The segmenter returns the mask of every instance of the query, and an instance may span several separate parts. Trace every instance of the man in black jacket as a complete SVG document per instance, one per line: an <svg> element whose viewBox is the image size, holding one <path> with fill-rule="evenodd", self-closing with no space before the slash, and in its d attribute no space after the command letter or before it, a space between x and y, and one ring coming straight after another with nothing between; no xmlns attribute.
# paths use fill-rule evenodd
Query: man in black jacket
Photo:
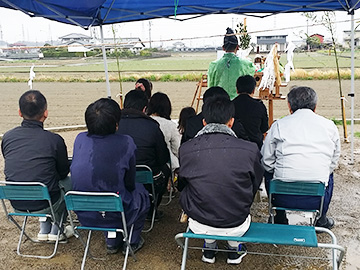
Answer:
<svg viewBox="0 0 360 270"><path fill-rule="evenodd" d="M256 143L260 150L263 143L263 135L268 129L268 117L266 108L262 101L252 97L254 93L256 85L256 82L253 76L246 75L238 78L236 84L238 96L232 101L234 105L235 109L235 119L241 123L245 130L246 135L248 136L249 140Z"/></svg>
<svg viewBox="0 0 360 270"><path fill-rule="evenodd" d="M158 205L160 204L162 196L166 190L168 180L171 172L167 164L171 158L162 132L157 121L148 116L144 113L148 103L148 99L142 90L133 90L126 94L121 119L121 125L119 125L118 133L128 135L132 137L137 147L136 154L136 165L147 165L152 169L154 177L155 192L158 194ZM146 185L146 189L151 193L151 187ZM152 207L149 212L152 213ZM156 217L159 218L159 213Z"/></svg>
<svg viewBox="0 0 360 270"><path fill-rule="evenodd" d="M67 149L64 140L60 135L47 131L43 129L43 124L48 115L47 104L46 98L37 90L31 90L24 93L19 100L19 114L23 119L21 126L15 128L9 131L4 134L1 146L2 151L5 161L5 168L4 170L6 181L21 182L41 182L47 186L50 195L57 221L60 221L61 215L65 210L64 193L71 189L71 180L67 176L69 172L69 167ZM48 202L44 201L11 201L12 206L19 211L28 211L42 213L51 213ZM55 241L57 236L58 228L52 225L49 218L45 221L40 222L40 231L38 235L38 241ZM74 233L69 225L65 230L66 236L69 237Z"/></svg>
<svg viewBox="0 0 360 270"><path fill-rule="evenodd" d="M195 233L200 234L233 235L241 236L248 230L251 221L250 208L262 179L263 169L260 163L260 153L256 144L237 138L231 127L234 122L234 108L229 98L217 96L209 99L203 106L204 126L195 138L181 145L179 152L180 165L179 174L179 190L181 190L180 202L184 211L189 217L189 227ZM228 253L228 264L239 264L246 253L245 245L229 240L227 248L234 251ZM209 250L204 250L202 260L208 263L215 263L215 251ZM203 247L216 248L216 241L207 239Z"/></svg>

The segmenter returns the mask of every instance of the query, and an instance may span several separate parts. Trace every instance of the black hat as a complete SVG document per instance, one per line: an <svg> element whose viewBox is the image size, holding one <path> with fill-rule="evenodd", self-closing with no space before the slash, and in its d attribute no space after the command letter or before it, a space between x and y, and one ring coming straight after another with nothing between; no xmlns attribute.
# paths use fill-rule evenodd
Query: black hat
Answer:
<svg viewBox="0 0 360 270"><path fill-rule="evenodd" d="M237 37L234 33L234 31L230 28L229 27L226 29L227 33L226 31L226 36L224 38L224 47L225 47L232 46L230 47L236 46L238 45L238 41Z"/></svg>

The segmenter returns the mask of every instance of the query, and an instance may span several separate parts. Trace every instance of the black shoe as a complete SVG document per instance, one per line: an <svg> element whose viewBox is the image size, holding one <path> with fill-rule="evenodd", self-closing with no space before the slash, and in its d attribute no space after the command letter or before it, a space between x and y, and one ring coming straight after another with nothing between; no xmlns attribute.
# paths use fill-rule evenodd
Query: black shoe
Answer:
<svg viewBox="0 0 360 270"><path fill-rule="evenodd" d="M238 248L233 248L228 245L225 247L229 250L233 250L233 252L228 252L228 256L227 263L230 264L240 264L242 260L242 259L247 253L247 249L245 245L243 244L239 244Z"/></svg>
<svg viewBox="0 0 360 270"><path fill-rule="evenodd" d="M122 244L121 244L117 246L115 246L107 245L107 254L115 254L119 252L119 250L123 248Z"/></svg>
<svg viewBox="0 0 360 270"><path fill-rule="evenodd" d="M214 250L204 250L203 248L202 253L203 253L202 260L204 262L212 264L215 263L215 257L216 251ZM206 248L206 244L204 242L204 248ZM216 248L217 250L217 245Z"/></svg>
<svg viewBox="0 0 360 270"><path fill-rule="evenodd" d="M140 235L140 239L139 242L134 244L130 244L133 251L135 253L140 250L143 246L145 242L143 238ZM123 253L125 256L126 252L126 245L124 245ZM130 250L129 253L131 256Z"/></svg>
<svg viewBox="0 0 360 270"><path fill-rule="evenodd" d="M155 218L154 221L159 221L164 215L163 211L157 210L155 214ZM153 212L151 212L153 211L149 212L146 218L146 221L150 221L152 220L152 216Z"/></svg>
<svg viewBox="0 0 360 270"><path fill-rule="evenodd" d="M324 224L321 219L316 222L315 226L317 227L321 227L329 229L329 230L333 228L335 224L334 220L332 218L326 217L325 220Z"/></svg>

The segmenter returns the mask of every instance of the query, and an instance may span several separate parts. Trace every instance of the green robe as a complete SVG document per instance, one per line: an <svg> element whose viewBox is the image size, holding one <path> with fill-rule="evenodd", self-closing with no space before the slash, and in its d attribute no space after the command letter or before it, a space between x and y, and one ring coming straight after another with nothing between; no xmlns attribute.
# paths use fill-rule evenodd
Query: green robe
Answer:
<svg viewBox="0 0 360 270"><path fill-rule="evenodd" d="M219 86L223 88L229 95L231 100L237 96L236 85L236 81L240 76L249 75L253 76L255 72L255 67L253 63L249 61L238 57L233 53L225 53L222 58L219 59L210 63L208 71L208 87Z"/></svg>

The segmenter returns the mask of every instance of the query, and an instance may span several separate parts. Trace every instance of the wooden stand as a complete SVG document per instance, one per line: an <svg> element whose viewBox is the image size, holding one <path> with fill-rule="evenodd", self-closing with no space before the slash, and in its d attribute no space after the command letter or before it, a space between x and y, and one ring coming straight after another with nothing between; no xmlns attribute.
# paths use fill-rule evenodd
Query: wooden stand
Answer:
<svg viewBox="0 0 360 270"><path fill-rule="evenodd" d="M195 112L198 113L198 109L200 102L201 99L202 101L202 93L201 95L202 89L203 87L207 88L207 75L205 74L203 74L201 79L196 85L196 89L191 103L191 107L193 107L196 99L196 101Z"/></svg>

